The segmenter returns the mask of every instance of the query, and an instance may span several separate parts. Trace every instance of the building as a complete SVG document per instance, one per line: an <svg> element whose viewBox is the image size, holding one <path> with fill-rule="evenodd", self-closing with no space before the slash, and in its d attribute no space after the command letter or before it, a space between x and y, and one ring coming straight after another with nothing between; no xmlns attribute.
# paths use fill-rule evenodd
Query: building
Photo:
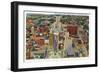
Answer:
<svg viewBox="0 0 100 73"><path fill-rule="evenodd" d="M69 36L76 36L78 32L78 26L77 25L73 25L69 24L71 25L67 25L67 32L69 32Z"/></svg>

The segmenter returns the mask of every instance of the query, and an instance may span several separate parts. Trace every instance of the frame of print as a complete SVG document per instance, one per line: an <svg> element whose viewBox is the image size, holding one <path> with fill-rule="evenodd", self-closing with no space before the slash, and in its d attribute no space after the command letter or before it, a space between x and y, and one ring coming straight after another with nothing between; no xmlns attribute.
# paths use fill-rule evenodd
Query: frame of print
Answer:
<svg viewBox="0 0 100 73"><path fill-rule="evenodd" d="M11 70L14 71L22 71L41 70L57 69L72 68L91 67L97 66L97 7L95 6L74 5L56 4L43 3L23 2L19 2L15 1L11 3Z"/></svg>

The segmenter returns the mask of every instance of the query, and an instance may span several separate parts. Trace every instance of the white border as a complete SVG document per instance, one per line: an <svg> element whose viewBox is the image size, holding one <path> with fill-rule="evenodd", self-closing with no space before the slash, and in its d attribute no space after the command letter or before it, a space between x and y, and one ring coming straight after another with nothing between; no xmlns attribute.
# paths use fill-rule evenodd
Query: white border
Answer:
<svg viewBox="0 0 100 73"><path fill-rule="evenodd" d="M19 10L18 15L19 13L18 18L18 22L19 20L18 24L19 28L18 26L19 29L18 36L19 34L18 38L19 36L18 42L19 40L18 45L19 45L18 48L18 68L30 68L43 67L58 66L63 66L78 65L91 64L95 64L95 10L91 9L87 9L71 8L66 8L54 7L38 6L31 6L19 5L18 8L19 9L18 12ZM24 12L23 14L24 10L39 11L55 12L61 12L63 11L65 13L71 13L69 12L78 13L89 14L89 57L81 58L70 58L54 59L40 59L30 60L27 62L25 61L24 63L23 58L23 54L24 54L23 52L24 46L23 47L24 42L23 44L24 39L23 41L24 37L23 39L24 35L23 35L25 31L25 29L23 33L24 26L25 26L23 21L24 17L23 18Z"/></svg>

